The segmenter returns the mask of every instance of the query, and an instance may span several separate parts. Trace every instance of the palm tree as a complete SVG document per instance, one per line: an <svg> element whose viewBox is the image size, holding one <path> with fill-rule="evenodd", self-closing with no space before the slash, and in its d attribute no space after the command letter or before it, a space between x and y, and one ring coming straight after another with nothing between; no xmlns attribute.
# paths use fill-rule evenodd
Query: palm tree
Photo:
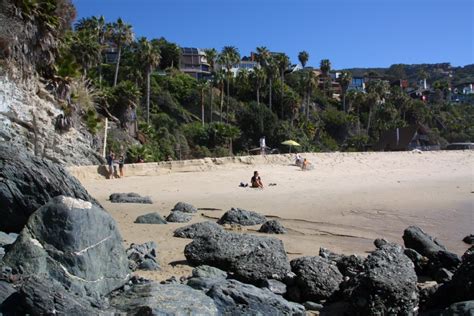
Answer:
<svg viewBox="0 0 474 316"><path fill-rule="evenodd" d="M307 62L309 59L309 54L305 51L301 51L298 55L298 59L300 62L303 68L305 67Z"/></svg>
<svg viewBox="0 0 474 316"><path fill-rule="evenodd" d="M273 79L278 71L277 68L275 61L270 52L266 47L262 46L263 47L257 47L257 54L256 58L260 65L265 70L266 74L269 84L269 108L271 111L272 107L272 87Z"/></svg>
<svg viewBox="0 0 474 316"><path fill-rule="evenodd" d="M346 71L342 71L338 79L341 86L342 96L342 105L343 111L346 111L346 98L347 90L352 81L352 75L350 72Z"/></svg>
<svg viewBox="0 0 474 316"><path fill-rule="evenodd" d="M280 98L282 103L281 110L281 118L283 118L283 114L284 110L283 111L284 86L284 78L285 72L288 68L290 64L290 62L289 58L286 54L282 53L284 54L278 54L275 58L280 74L281 88L281 98Z"/></svg>
<svg viewBox="0 0 474 316"><path fill-rule="evenodd" d="M309 108L311 100L313 90L317 85L317 79L315 73L311 70L307 72L306 83L305 82L306 88L307 101L306 112L306 118L309 119Z"/></svg>
<svg viewBox="0 0 474 316"><path fill-rule="evenodd" d="M213 84L215 80L215 64L218 54L217 50L213 48L209 49L205 50L206 59L210 66L210 70L212 78L212 80L210 86L210 121L212 124L213 118Z"/></svg>
<svg viewBox="0 0 474 316"><path fill-rule="evenodd" d="M96 35L85 29L75 33L75 39L71 46L71 50L76 60L81 66L83 71L83 74L86 78L88 70L92 67L96 66L100 61L101 48L96 39Z"/></svg>
<svg viewBox="0 0 474 316"><path fill-rule="evenodd" d="M205 124L205 116L204 93L207 88L208 88L209 84L209 82L205 80L200 80L197 85L197 89L200 91L201 101L201 118L202 126L206 125Z"/></svg>
<svg viewBox="0 0 474 316"><path fill-rule="evenodd" d="M122 19L118 18L117 22L113 24L113 34L112 36L113 40L117 46L117 51L118 49L117 55L116 66L114 79L114 83L113 87L117 85L118 75L120 64L121 52L123 46L128 45L133 41L134 36L131 25L124 23Z"/></svg>
<svg viewBox="0 0 474 316"><path fill-rule="evenodd" d="M367 126L367 135L369 135L371 124L372 113L374 108L384 103L385 97L389 91L390 87L388 82L384 80L376 79L378 80L373 80L368 83L367 88L367 98L369 105L369 110Z"/></svg>
<svg viewBox="0 0 474 316"><path fill-rule="evenodd" d="M233 76L231 71L232 67L240 61L240 54L237 48L233 46L224 46L221 53L219 56L220 63L225 66L226 71L227 83L227 93L226 108L227 122L228 120L229 111L230 95L230 82Z"/></svg>
<svg viewBox="0 0 474 316"><path fill-rule="evenodd" d="M224 94L225 73L223 69L221 69L217 71L216 70L214 79L216 84L219 89L220 93L220 120L222 123L223 114Z"/></svg>
<svg viewBox="0 0 474 316"><path fill-rule="evenodd" d="M158 66L161 58L159 50L156 46L152 45L144 36L139 41L139 48L140 60L142 64L145 68L145 70L147 81L146 107L147 109L147 124L151 123L150 122L150 79L152 71Z"/></svg>
<svg viewBox="0 0 474 316"><path fill-rule="evenodd" d="M331 69L331 63L329 59L322 59L320 63L320 67L321 71L325 77L328 77L329 73Z"/></svg>
<svg viewBox="0 0 474 316"><path fill-rule="evenodd" d="M263 86L266 80L266 74L264 70L260 67L256 67L252 73L251 72L251 77L254 84L255 84L256 92L257 104L260 105L260 90Z"/></svg>

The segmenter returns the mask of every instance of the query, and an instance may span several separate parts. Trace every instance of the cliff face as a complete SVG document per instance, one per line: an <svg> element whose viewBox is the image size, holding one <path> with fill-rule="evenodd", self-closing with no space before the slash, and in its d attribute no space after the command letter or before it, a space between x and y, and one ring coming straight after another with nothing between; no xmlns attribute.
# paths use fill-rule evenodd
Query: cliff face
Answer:
<svg viewBox="0 0 474 316"><path fill-rule="evenodd" d="M9 79L6 75L0 74L0 141L24 147L35 154L56 162L68 165L81 165L100 164L103 160L94 148L94 138L83 126L73 126L66 132L60 132L55 129L55 124L58 116L63 113L52 95L46 91L40 82L32 77L27 83Z"/></svg>

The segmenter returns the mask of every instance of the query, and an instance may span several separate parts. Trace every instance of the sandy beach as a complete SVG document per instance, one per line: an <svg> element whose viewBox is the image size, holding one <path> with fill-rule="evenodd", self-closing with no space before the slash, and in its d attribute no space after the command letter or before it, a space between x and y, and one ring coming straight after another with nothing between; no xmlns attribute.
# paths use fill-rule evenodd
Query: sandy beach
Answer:
<svg viewBox="0 0 474 316"><path fill-rule="evenodd" d="M365 255L374 248L373 243L374 238L383 238L395 242L402 243L403 230L410 225L417 225L431 235L436 237L453 252L461 254L469 247L461 239L474 231L474 151L440 151L436 152L336 153L304 154L315 166L314 170L302 171L293 165L290 156L269 156L254 163L217 164L207 168L188 168L186 172L164 171L161 175L145 176L128 176L122 179L110 180L82 177L81 181L91 195L98 199L116 220L126 245L154 240L158 245L159 260L163 270L156 272L137 272L141 275L158 281L174 276L188 275L192 269L186 262L183 254L184 246L192 240L172 237L174 229L190 224L170 223L166 225L133 224L135 218L140 215L155 211L166 217L176 202L183 201L204 209L198 212L190 223L210 220L214 221L233 206L258 212L279 220L289 230L288 234L273 236L281 239L290 258L306 255L317 255L321 246L340 253ZM155 203L150 205L128 204L113 204L108 201L108 195L118 192L134 192L151 197ZM258 170L265 184L276 183L276 186L268 186L262 190L238 187L240 182L249 182L254 170ZM256 234L257 227L245 227L241 231Z"/></svg>

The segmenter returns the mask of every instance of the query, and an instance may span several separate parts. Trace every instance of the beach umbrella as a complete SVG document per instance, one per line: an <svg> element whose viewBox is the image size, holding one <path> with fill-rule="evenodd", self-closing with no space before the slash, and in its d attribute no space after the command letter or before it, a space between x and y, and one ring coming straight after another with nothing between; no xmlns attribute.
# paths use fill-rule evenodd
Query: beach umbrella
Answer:
<svg viewBox="0 0 474 316"><path fill-rule="evenodd" d="M289 146L289 151L291 154L291 147L294 146L296 147L301 146L300 144L293 140L287 140L285 141L280 144Z"/></svg>

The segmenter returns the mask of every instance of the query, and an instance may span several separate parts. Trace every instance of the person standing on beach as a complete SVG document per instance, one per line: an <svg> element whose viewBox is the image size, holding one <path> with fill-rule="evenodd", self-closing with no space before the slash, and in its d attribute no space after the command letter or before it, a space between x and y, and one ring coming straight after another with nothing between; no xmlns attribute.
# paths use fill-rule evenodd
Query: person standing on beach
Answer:
<svg viewBox="0 0 474 316"><path fill-rule="evenodd" d="M114 162L115 156L113 152L111 150L109 154L106 158L108 167L109 177L109 179L113 179L114 177Z"/></svg>
<svg viewBox="0 0 474 316"><path fill-rule="evenodd" d="M118 163L119 165L119 172L120 178L124 177L124 171L123 173L124 165L124 158L122 154L121 156L120 154Z"/></svg>

